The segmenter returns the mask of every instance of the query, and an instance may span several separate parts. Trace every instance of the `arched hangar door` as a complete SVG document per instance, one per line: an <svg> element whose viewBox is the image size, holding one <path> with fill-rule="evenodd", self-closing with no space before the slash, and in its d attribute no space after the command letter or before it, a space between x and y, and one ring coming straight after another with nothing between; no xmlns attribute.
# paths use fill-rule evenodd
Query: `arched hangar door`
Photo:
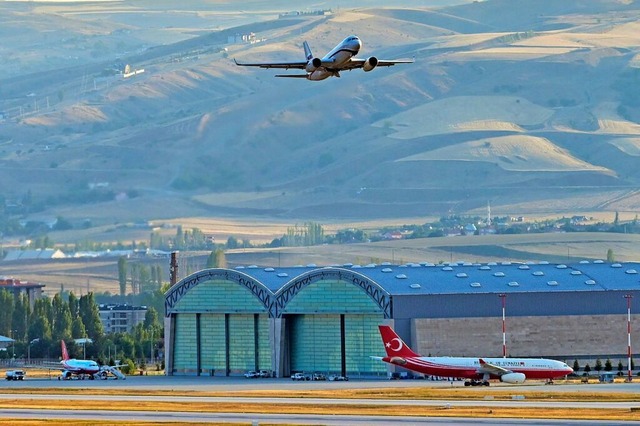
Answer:
<svg viewBox="0 0 640 426"><path fill-rule="evenodd" d="M272 365L269 338L269 315L264 305L246 286L240 285L234 280L212 277L212 279L201 279L196 286L190 288L170 307L169 316L173 331L169 333L171 341L168 345L170 363L167 367L170 374L221 375L229 375L240 374L252 369L271 369Z"/></svg>
<svg viewBox="0 0 640 426"><path fill-rule="evenodd" d="M382 362L370 359L370 355L379 355L384 352L377 327L383 322L385 315L378 304L367 293L347 279L329 278L316 281L304 287L291 298L282 311L285 328L285 374L296 372L310 373L315 372L342 374L349 376L373 376L386 374L386 366Z"/></svg>

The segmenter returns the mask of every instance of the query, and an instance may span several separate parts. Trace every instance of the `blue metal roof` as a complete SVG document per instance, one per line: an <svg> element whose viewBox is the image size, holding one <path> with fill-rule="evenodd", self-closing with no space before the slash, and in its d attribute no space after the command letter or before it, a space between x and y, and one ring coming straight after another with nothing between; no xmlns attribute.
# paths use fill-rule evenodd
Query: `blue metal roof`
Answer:
<svg viewBox="0 0 640 426"><path fill-rule="evenodd" d="M597 261L566 264L532 263L511 263L507 262L478 264L474 263L447 263L436 265L429 263L395 265L387 264L353 265L349 264L328 266L361 274L378 284L391 295L422 294L454 294L548 292L625 290L640 290L640 263L607 263ZM316 265L278 268L268 268L252 266L234 268L261 282L275 293L288 282L306 273L324 268Z"/></svg>

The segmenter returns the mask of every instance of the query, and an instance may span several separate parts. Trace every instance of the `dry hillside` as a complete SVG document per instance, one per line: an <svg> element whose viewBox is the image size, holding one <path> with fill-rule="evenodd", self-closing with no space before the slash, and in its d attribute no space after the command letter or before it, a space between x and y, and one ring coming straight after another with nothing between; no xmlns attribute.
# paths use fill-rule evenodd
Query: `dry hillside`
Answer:
<svg viewBox="0 0 640 426"><path fill-rule="evenodd" d="M495 214L538 214L589 211L639 210L640 88L638 2L607 0L581 1L495 0L446 6L452 2L398 2L394 7L380 7L377 2L356 2L354 8L334 7L332 14L278 18L278 13L296 9L294 1L245 2L241 12L233 1L185 2L173 9L151 1L61 3L0 2L1 67L0 72L0 165L3 170L0 193L7 205L22 205L28 218L64 216L76 224L90 218L92 224L202 216L266 216L283 220L397 218L477 211L490 201ZM301 60L303 40L308 40L316 56L325 53L348 34L358 34L363 41L362 57L417 58L415 63L370 72L354 71L323 82L274 78L275 71L235 67L231 58L247 61ZM258 43L230 42L230 36L255 33ZM145 72L126 79L116 73L126 66Z"/></svg>

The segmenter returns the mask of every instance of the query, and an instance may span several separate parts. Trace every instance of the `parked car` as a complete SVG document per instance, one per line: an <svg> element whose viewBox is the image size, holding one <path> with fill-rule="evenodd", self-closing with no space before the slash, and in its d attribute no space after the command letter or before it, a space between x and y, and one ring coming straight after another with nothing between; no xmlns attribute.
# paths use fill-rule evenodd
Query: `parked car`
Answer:
<svg viewBox="0 0 640 426"><path fill-rule="evenodd" d="M326 376L324 374L320 373L314 373L312 377L312 380L317 381L323 381L327 380Z"/></svg>
<svg viewBox="0 0 640 426"><path fill-rule="evenodd" d="M259 373L255 371L251 370L249 371L248 371L243 375L247 378L256 378L260 377Z"/></svg>
<svg viewBox="0 0 640 426"><path fill-rule="evenodd" d="M291 379L297 381L301 381L310 380L310 378L309 376L304 374L305 373L294 373L291 377Z"/></svg>
<svg viewBox="0 0 640 426"><path fill-rule="evenodd" d="M268 370L260 370L258 373L260 378L268 378L272 377L272 372Z"/></svg>
<svg viewBox="0 0 640 426"><path fill-rule="evenodd" d="M330 375L328 379L330 381L348 381L348 377L340 375Z"/></svg>
<svg viewBox="0 0 640 426"><path fill-rule="evenodd" d="M22 370L8 370L6 373L6 380L23 380L25 375L26 375L26 372Z"/></svg>

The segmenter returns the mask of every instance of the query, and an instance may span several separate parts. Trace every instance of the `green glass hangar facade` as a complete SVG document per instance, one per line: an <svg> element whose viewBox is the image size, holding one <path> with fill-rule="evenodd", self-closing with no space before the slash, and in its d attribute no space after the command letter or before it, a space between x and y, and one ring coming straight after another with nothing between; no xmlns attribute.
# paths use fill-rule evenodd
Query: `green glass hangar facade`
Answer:
<svg viewBox="0 0 640 426"><path fill-rule="evenodd" d="M369 357L381 353L381 342L377 327L391 317L391 298L383 288L362 274L342 268L291 268L281 269L248 267L239 269L207 269L191 275L177 283L165 295L165 366L167 375L213 375L220 376L239 375L249 370L270 370L279 378L298 372L318 372L351 376L384 376L387 370L385 364Z"/></svg>

